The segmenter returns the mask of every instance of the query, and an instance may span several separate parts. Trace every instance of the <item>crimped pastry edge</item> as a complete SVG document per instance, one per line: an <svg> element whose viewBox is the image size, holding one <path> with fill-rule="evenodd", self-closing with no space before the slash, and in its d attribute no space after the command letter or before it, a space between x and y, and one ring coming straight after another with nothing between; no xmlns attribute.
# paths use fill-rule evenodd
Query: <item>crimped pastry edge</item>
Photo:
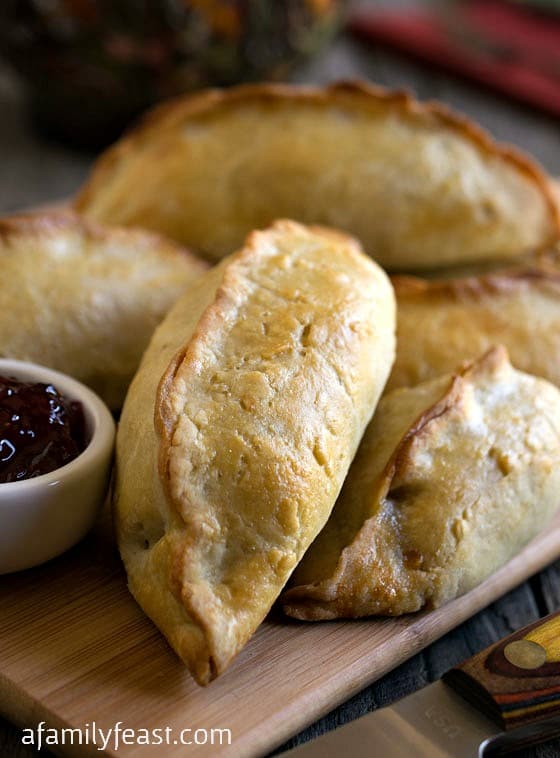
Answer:
<svg viewBox="0 0 560 758"><path fill-rule="evenodd" d="M77 233L95 243L104 244L113 241L131 249L135 244L150 245L163 257L170 258L181 258L196 270L204 271L208 269L210 264L198 256L186 247L156 232L138 227L107 226L86 218L70 207L63 207L39 212L20 213L13 215L0 217L0 245L21 239L34 239L39 242L69 233Z"/></svg>
<svg viewBox="0 0 560 758"><path fill-rule="evenodd" d="M228 258L229 265L211 303L202 314L193 333L187 342L178 350L169 364L158 385L154 410L154 422L156 433L160 439L160 451L158 457L158 468L161 481L167 496L171 497L168 486L168 468L167 463L177 416L167 402L175 376L181 365L190 358L198 342L214 329L217 322L223 318L224 306L229 302L228 288L235 271L232 272L232 262L236 268L239 264L250 264L253 259L258 257L259 243L263 230L253 230L247 237L243 247ZM352 235L321 225L303 225L306 229L324 236L344 241L350 250L360 258L364 255L361 245ZM276 219L265 231L302 226L297 222L287 219Z"/></svg>
<svg viewBox="0 0 560 758"><path fill-rule="evenodd" d="M418 297L424 300L435 299L462 300L467 298L480 300L499 292L510 291L532 285L547 286L553 287L555 291L560 289L560 248L555 250L545 251L527 258L516 265L500 264L496 269L486 273L463 276L453 276L441 279L399 274L390 276L397 298L405 299Z"/></svg>
<svg viewBox="0 0 560 758"><path fill-rule="evenodd" d="M447 413L455 406L462 391L462 380L481 372L492 371L509 361L507 349L501 345L496 345L484 353L480 358L464 362L451 374L446 388L442 390L441 398L427 408L410 424L385 465L375 489L370 496L381 502L390 492L393 480L399 478L405 469L409 449L424 433L431 421L439 418ZM301 621L315 621L330 620L340 617L329 609L330 604L336 606L336 583L332 581L334 576L343 576L352 546L359 537L369 519L367 519L341 552L335 568L330 576L317 582L304 584L288 588L281 596L279 602L285 614ZM393 392L400 392L399 387Z"/></svg>
<svg viewBox="0 0 560 758"><path fill-rule="evenodd" d="M346 96L361 97L365 103L387 103L408 117L426 122L432 121L452 130L473 143L484 152L513 166L531 180L539 190L548 207L551 225L555 230L548 243L560 237L560 205L557 194L550 179L537 163L516 147L496 142L487 131L466 117L458 114L439 102L433 101L420 102L405 90L388 90L380 86L357 80L353 81L342 81L323 87L265 83L240 85L227 90L211 89L197 94L178 97L154 107L122 138L100 156L94 165L91 175L74 199L74 207L79 211L87 208L98 187L102 187L115 166L135 150L137 144L149 138L152 131L169 128L189 117L218 113L240 102L282 100L302 100L318 104L336 102L337 98Z"/></svg>
<svg viewBox="0 0 560 758"><path fill-rule="evenodd" d="M259 257L260 239L263 234L273 229L292 226L297 227L303 226L307 229L332 238L345 241L348 247L357 258L372 263L382 271L379 266L365 256L359 242L351 235L320 225L305 225L285 219L278 219L263 230L255 230L248 235L243 247L227 258L228 265L212 300L200 316L194 331L175 353L161 377L156 393L153 418L156 437L157 473L167 507L172 512L178 510L180 504L172 495L171 476L168 467L173 435L177 421L177 415L168 402L176 374L185 361L189 361L197 346L224 316L224 308L230 301L228 290L231 281L235 282L237 266L249 264ZM178 650L179 642L176 638L172 645L183 660L188 663L198 684L206 685L226 670L239 651L235 650L231 655L218 657L210 641L208 620L197 611L184 595L184 588L179 578L180 566L170 552L169 570L174 600L197 626L196 631L200 632L198 644L207 657L207 663L202 665L191 650ZM161 630L166 636L172 641L166 630Z"/></svg>

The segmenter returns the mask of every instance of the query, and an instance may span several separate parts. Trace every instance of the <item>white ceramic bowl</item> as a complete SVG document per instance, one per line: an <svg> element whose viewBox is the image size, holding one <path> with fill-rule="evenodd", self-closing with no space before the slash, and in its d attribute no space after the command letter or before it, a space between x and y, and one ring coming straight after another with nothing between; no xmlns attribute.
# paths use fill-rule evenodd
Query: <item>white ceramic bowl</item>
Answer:
<svg viewBox="0 0 560 758"><path fill-rule="evenodd" d="M62 373L31 363L0 358L0 376L13 377L20 380L53 384L63 397L81 402L84 410L87 447L74 460L55 470L37 477L8 483L0 483L0 575L40 564L62 553L81 539L91 527L107 493L110 475L115 432L115 425L109 409L96 394L79 382Z"/></svg>

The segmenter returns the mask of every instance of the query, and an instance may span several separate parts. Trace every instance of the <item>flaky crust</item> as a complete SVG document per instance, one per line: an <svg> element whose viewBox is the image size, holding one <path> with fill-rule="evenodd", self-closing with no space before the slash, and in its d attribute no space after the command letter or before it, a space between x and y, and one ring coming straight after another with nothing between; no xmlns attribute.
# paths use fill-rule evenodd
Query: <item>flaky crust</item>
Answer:
<svg viewBox="0 0 560 758"><path fill-rule="evenodd" d="M121 407L128 386L154 329L171 305L190 283L207 268L207 264L176 244L157 235L143 230L106 228L85 220L74 213L62 211L0 219L0 256L2 303L0 326L0 356L8 358L33 361L67 373L86 383L99 393L114 410Z"/></svg>
<svg viewBox="0 0 560 758"><path fill-rule="evenodd" d="M127 397L118 433L115 513L119 546L127 570L130 589L143 609L156 623L201 685L220 674L260 624L305 550L326 521L390 369L394 353L394 298L388 279L350 237L281 220L265 231L251 233L244 248L205 275L173 308L155 334Z"/></svg>
<svg viewBox="0 0 560 758"><path fill-rule="evenodd" d="M383 398L361 444L331 518L294 573L291 587L280 598L286 613L304 621L374 615L398 615L440 605L474 587L504 563L546 525L559 506L560 392L552 384L512 369L504 348L496 348L451 376L436 379L413 388L398 389Z"/></svg>
<svg viewBox="0 0 560 758"><path fill-rule="evenodd" d="M216 261L238 247L248 232L284 215L304 222L330 224L356 235L370 255L389 270L410 270L487 259L506 259L559 238L559 211L548 179L534 163L513 149L498 145L478 127L435 103L421 104L404 92L389 92L371 85L343 83L324 88L277 85L247 85L224 91L213 90L173 101L154 110L142 124L101 157L75 205L92 219L119 224L140 224L165 233Z"/></svg>
<svg viewBox="0 0 560 758"><path fill-rule="evenodd" d="M402 386L411 386L453 370L462 360L475 358L495 344L501 343L507 347L512 363L519 369L544 378L560 387L560 251L550 251L518 266L476 276L438 280L398 276L392 278L398 302L397 335L397 358L385 391Z"/></svg>

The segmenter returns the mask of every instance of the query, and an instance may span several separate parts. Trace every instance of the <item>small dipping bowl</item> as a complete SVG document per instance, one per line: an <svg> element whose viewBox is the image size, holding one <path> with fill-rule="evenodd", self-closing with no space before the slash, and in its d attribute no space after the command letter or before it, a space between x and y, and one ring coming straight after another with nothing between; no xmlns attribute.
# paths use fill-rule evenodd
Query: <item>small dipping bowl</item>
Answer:
<svg viewBox="0 0 560 758"><path fill-rule="evenodd" d="M0 484L0 575L36 566L64 552L78 542L92 526L107 493L110 476L115 433L115 424L109 409L95 393L75 379L54 370L31 363L0 358L0 376L11 377L19 381L52 384L60 394L69 400L81 402L84 414L86 447L74 460L52 471L33 478Z"/></svg>

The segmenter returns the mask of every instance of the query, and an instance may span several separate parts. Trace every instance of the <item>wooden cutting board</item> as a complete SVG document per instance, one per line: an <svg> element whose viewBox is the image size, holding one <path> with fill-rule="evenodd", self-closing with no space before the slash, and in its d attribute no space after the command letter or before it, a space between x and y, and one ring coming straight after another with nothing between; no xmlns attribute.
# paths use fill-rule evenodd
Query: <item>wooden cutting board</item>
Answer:
<svg viewBox="0 0 560 758"><path fill-rule="evenodd" d="M116 756L189 755L250 756L264 754L510 589L560 556L560 516L551 526L510 563L476 590L436 611L395 619L306 624L269 617L229 670L205 689L196 686L162 637L129 596L106 518L86 540L62 557L42 567L0 578L0 709L5 716L25 728L44 720L49 727L82 727L94 723L105 731L121 720L123 728L146 729L172 727L174 735L187 728L231 728L231 746L164 746L129 745L100 751L93 745L60 746L52 751L67 755Z"/></svg>

